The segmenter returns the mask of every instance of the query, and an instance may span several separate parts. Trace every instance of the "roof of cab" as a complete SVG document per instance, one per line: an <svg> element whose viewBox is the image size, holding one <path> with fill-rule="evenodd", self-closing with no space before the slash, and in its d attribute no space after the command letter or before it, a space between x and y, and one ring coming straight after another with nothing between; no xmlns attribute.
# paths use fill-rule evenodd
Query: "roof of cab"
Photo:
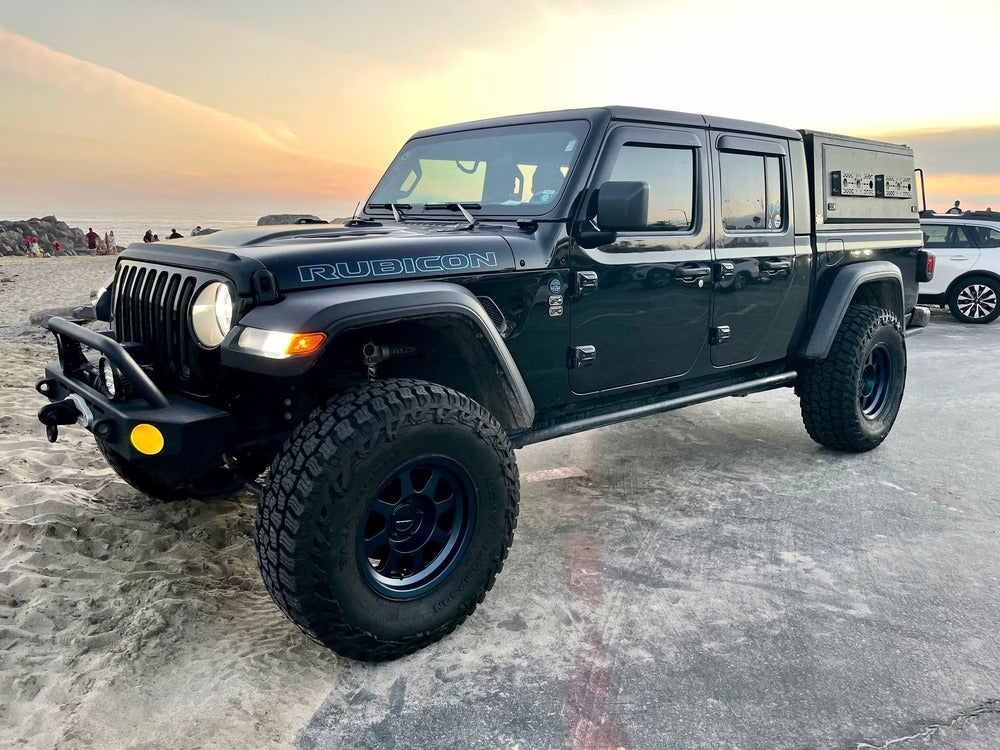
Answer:
<svg viewBox="0 0 1000 750"><path fill-rule="evenodd" d="M613 120L643 124L679 125L710 128L744 133L774 136L794 140L802 140L802 135L796 130L772 125L712 116L628 106L607 106L603 107L559 110L518 115L467 122L419 131L412 137L423 137L468 130L534 123L582 119L598 124L605 124Z"/></svg>

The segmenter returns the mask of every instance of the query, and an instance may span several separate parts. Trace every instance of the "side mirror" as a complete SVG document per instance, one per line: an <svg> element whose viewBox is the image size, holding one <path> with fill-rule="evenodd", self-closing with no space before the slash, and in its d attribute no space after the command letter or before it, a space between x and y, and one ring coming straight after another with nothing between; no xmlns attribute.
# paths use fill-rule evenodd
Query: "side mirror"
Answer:
<svg viewBox="0 0 1000 750"><path fill-rule="evenodd" d="M621 231L632 231L644 229L648 223L648 202L649 188L647 183L635 181L609 181L602 184L598 191L596 224L601 230L614 232Z"/></svg>
<svg viewBox="0 0 1000 750"><path fill-rule="evenodd" d="M595 222L587 221L581 222L577 242L582 248L594 248L616 242L618 231L631 231L645 229L648 223L648 183L633 181L609 181L602 184L592 195L591 211L596 210Z"/></svg>

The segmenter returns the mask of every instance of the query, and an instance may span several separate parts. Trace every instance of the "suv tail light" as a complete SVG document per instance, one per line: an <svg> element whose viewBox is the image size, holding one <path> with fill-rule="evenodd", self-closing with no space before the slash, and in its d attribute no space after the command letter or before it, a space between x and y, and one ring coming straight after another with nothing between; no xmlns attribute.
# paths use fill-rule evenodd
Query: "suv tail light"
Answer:
<svg viewBox="0 0 1000 750"><path fill-rule="evenodd" d="M933 278L936 261L936 257L932 252L925 250L919 250L917 258L917 281L923 283L931 281Z"/></svg>

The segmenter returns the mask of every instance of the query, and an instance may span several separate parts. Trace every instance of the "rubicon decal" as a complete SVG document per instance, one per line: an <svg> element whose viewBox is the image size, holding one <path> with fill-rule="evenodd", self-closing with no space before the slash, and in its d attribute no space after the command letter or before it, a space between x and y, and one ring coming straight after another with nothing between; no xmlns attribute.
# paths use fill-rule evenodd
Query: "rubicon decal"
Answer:
<svg viewBox="0 0 1000 750"><path fill-rule="evenodd" d="M390 277L414 274L433 273L498 268L499 264L494 252L464 253L370 260L356 260L325 264L298 266L300 279L304 283L357 279L375 277Z"/></svg>

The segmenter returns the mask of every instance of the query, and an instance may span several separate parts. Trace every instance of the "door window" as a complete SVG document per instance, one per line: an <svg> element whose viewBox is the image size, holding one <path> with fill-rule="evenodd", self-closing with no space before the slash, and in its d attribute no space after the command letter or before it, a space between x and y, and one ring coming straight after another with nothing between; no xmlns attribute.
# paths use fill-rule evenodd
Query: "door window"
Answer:
<svg viewBox="0 0 1000 750"><path fill-rule="evenodd" d="M970 248L974 247L962 226L957 225L922 225L924 236L924 247L931 249Z"/></svg>
<svg viewBox="0 0 1000 750"><path fill-rule="evenodd" d="M726 152L720 152L723 227L730 231L782 231L784 227L783 186L781 159L776 156Z"/></svg>
<svg viewBox="0 0 1000 750"><path fill-rule="evenodd" d="M985 227L970 227L969 229L974 235L977 243L980 248L1000 248L1000 232L996 229Z"/></svg>
<svg viewBox="0 0 1000 750"><path fill-rule="evenodd" d="M618 149L609 181L638 181L646 183L649 187L648 210L648 225L641 231L660 232L689 232L694 226L695 192L695 149L627 144Z"/></svg>

